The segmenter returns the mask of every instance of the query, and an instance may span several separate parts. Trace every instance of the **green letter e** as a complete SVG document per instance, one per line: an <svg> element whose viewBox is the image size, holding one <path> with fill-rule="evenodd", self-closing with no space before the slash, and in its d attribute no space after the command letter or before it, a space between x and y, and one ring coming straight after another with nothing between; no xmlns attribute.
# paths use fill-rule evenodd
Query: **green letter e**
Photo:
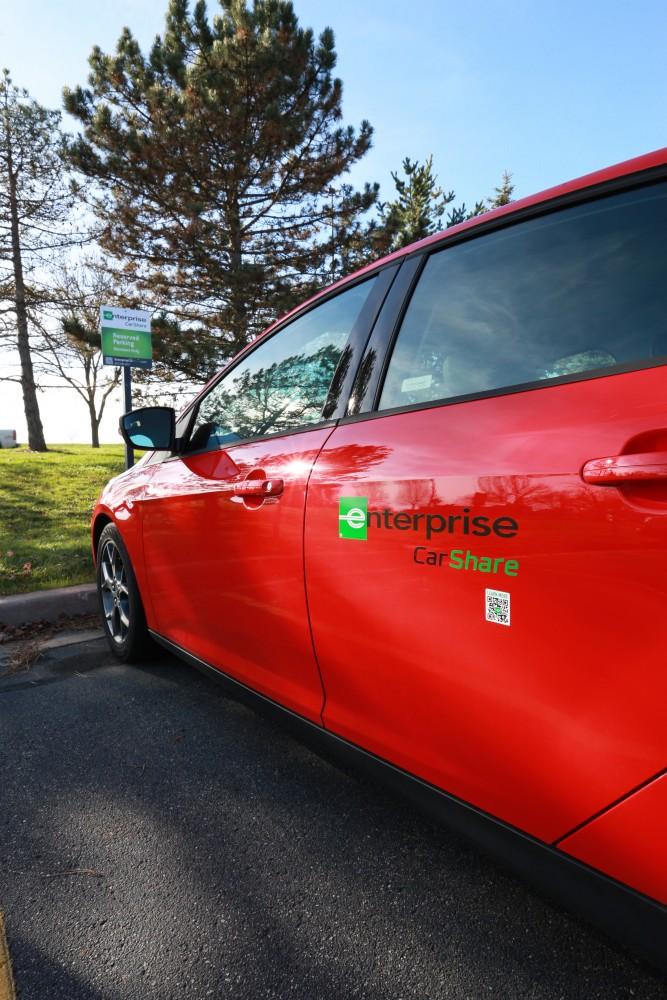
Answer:
<svg viewBox="0 0 667 1000"><path fill-rule="evenodd" d="M339 502L339 538L367 540L367 510L368 502L366 497L340 497Z"/></svg>

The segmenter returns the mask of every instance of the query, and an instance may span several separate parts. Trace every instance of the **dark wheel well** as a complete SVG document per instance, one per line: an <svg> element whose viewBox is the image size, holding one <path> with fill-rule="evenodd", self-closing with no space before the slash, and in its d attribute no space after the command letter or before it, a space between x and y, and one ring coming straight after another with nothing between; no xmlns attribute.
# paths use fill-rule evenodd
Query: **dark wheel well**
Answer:
<svg viewBox="0 0 667 1000"><path fill-rule="evenodd" d="M99 539L104 528L107 524L112 523L112 519L106 515L102 514L95 519L93 530L93 555L95 562L97 559L97 552L99 544Z"/></svg>

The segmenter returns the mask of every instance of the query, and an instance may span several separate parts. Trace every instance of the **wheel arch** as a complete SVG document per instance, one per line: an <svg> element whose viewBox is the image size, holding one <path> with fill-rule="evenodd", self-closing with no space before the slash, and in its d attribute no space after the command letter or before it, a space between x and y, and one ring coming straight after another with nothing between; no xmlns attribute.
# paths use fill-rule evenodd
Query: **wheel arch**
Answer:
<svg viewBox="0 0 667 1000"><path fill-rule="evenodd" d="M106 525L114 522L112 517L106 513L100 512L95 518L93 522L91 536L93 559L95 566L97 561L97 551L101 534Z"/></svg>

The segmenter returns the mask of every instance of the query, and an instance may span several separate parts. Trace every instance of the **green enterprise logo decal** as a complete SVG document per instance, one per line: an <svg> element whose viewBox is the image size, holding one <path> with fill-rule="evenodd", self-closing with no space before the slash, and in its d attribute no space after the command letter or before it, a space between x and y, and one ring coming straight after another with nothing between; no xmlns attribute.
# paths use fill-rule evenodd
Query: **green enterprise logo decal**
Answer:
<svg viewBox="0 0 667 1000"><path fill-rule="evenodd" d="M366 497L341 497L339 501L339 538L367 540L367 513L368 501Z"/></svg>

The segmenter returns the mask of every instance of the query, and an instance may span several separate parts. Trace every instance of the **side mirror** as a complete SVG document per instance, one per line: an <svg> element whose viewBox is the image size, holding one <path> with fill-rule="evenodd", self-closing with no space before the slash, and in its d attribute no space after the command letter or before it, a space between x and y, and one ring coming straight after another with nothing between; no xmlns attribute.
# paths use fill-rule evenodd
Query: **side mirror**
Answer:
<svg viewBox="0 0 667 1000"><path fill-rule="evenodd" d="M131 447L140 449L163 450L173 451L175 438L175 414L173 409L169 407L145 407L129 412L121 417L119 427L120 432L123 438Z"/></svg>

